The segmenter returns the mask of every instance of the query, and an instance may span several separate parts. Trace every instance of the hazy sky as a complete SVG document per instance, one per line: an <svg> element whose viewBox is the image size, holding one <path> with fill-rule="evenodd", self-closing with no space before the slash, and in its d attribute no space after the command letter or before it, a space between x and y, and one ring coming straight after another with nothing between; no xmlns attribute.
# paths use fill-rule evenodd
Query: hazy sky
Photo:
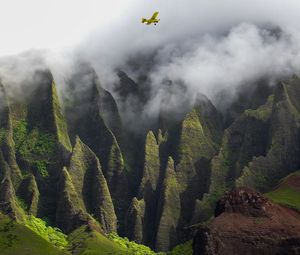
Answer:
<svg viewBox="0 0 300 255"><path fill-rule="evenodd" d="M125 1L121 0L106 1L88 0L28 0L24 1L20 0L0 0L0 28L1 34L0 51L0 55L16 53L33 48L38 48L57 49L63 47L68 47L73 46L84 38L94 29L104 24L108 24L117 16L121 15L121 10L126 10Z"/></svg>
<svg viewBox="0 0 300 255"><path fill-rule="evenodd" d="M49 49L70 48L84 40L89 36L105 37L106 42L108 38L126 44L130 42L135 46L142 46L147 45L147 39L152 43L160 44L176 38L208 32L213 33L235 23L244 22L270 22L285 26L294 26L299 28L300 24L299 19L300 1L296 0L167 0L25 0L0 0L0 29L1 33L0 48L0 55L16 53L33 48L45 48ZM158 27L140 25L141 16L150 16L154 10L160 11L161 22ZM111 32L118 33L107 35ZM129 39L126 35L130 35Z"/></svg>

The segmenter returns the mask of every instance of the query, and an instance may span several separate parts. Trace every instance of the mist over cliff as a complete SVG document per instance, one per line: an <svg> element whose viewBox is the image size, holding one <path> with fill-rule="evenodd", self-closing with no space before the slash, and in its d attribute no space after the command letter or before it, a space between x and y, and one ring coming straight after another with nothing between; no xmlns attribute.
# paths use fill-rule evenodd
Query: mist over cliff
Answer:
<svg viewBox="0 0 300 255"><path fill-rule="evenodd" d="M46 1L43 5L33 0L22 6L26 10L22 14L11 3L4 6L5 15L1 17L1 26L5 26L1 48L0 72L3 83L12 87L13 93L23 95L23 89L18 88L37 69L50 69L58 85L58 90L61 98L68 89L68 81L76 70L78 63L85 62L92 65L99 77L101 85L118 98L120 90L116 89L116 85L119 81L118 72L122 71L137 84L139 93L131 95L124 100L119 100L120 107L129 119L136 118L134 106L138 106L142 122L150 118L157 118L160 109L173 110L189 102L192 106L197 94L204 94L220 108L225 109L236 97L243 86L249 87L263 79L271 85L288 76L300 73L300 19L297 14L300 9L300 4L296 1L290 0L288 4L283 0L241 2L236 0L216 1L199 1L191 0L187 2L175 1L118 1L112 4L108 1L79 1L75 3L68 1ZM146 26L140 23L141 16L150 16L154 10L159 10L161 21L158 26ZM91 82L86 78L87 86ZM42 15L47 8L47 15ZM48 16L52 12L53 18ZM22 31L26 31L25 37Z"/></svg>

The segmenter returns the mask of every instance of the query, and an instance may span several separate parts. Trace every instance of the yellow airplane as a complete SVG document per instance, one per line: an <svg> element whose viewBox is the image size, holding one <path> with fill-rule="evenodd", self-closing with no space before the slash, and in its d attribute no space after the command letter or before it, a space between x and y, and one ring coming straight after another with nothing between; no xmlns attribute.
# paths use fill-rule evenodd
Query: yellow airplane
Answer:
<svg viewBox="0 0 300 255"><path fill-rule="evenodd" d="M153 23L155 26L160 20L161 19L157 19L157 17L159 13L157 10L155 13L154 11L154 13L150 19L142 18L142 23L146 23L146 25L149 25Z"/></svg>

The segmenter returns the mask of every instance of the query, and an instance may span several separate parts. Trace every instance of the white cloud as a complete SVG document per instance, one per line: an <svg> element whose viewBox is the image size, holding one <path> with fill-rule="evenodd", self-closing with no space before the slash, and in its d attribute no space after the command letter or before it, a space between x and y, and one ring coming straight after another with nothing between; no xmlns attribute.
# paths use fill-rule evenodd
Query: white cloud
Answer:
<svg viewBox="0 0 300 255"><path fill-rule="evenodd" d="M43 49L57 49L65 47L73 47L89 34L92 30L104 24L109 24L116 16L121 14L121 10L125 3L120 0L108 1L86 0L28 0L24 1L18 0L0 0L0 29L1 33L0 50L0 55L5 55L17 53L26 50L34 48Z"/></svg>
<svg viewBox="0 0 300 255"><path fill-rule="evenodd" d="M226 90L229 97L234 96L238 87L256 82L262 78L267 78L274 81L278 79L300 73L300 32L294 30L281 32L277 35L267 30L261 29L254 25L246 23L244 23L232 28L229 34L221 37L208 35L203 37L200 41L189 42L180 46L180 51L177 45L170 47L165 47L157 54L162 61L155 68L151 73L151 77L152 87L155 92L153 102L160 102L164 96L165 92L162 86L164 80L182 81L188 86L187 94L191 95L201 93L214 100L219 92ZM183 97L179 93L173 105L167 106L174 109ZM152 103L148 104L151 111L160 111L155 108L158 104Z"/></svg>
<svg viewBox="0 0 300 255"><path fill-rule="evenodd" d="M37 48L55 49L68 48L76 45L88 37L102 39L98 41L100 46L111 47L118 47L115 51L126 46L130 51L135 48L156 46L175 40L183 39L206 32L215 33L241 22L270 22L282 26L293 26L299 28L300 24L299 19L300 2L296 0L255 0L249 1L239 0L156 0L34 0L0 0L0 29L1 33L0 50L0 55L14 54L28 49ZM160 11L161 22L158 27L140 25L141 16L149 16L156 10ZM93 46L97 48L95 40Z"/></svg>

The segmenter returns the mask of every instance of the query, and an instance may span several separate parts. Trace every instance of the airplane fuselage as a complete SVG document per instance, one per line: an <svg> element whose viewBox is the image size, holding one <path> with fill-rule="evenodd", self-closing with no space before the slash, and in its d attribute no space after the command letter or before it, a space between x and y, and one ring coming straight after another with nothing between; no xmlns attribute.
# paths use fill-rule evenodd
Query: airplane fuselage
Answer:
<svg viewBox="0 0 300 255"><path fill-rule="evenodd" d="M149 25L153 23L155 26L159 21L159 19L150 19L152 20L148 20L147 25Z"/></svg>
<svg viewBox="0 0 300 255"><path fill-rule="evenodd" d="M158 13L159 12L155 12L150 19L142 18L142 23L146 23L146 25L154 24L155 26L160 20L161 19L157 19Z"/></svg>
<svg viewBox="0 0 300 255"><path fill-rule="evenodd" d="M155 25L161 20L159 19L143 19L142 23L146 23L146 25L154 24Z"/></svg>

